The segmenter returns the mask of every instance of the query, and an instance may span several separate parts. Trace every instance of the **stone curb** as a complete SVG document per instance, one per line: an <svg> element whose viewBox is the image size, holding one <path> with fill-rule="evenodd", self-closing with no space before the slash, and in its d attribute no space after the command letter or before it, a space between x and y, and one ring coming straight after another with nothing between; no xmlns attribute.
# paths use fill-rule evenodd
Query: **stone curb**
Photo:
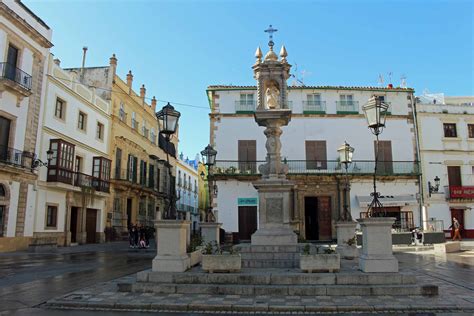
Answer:
<svg viewBox="0 0 474 316"><path fill-rule="evenodd" d="M446 306L408 305L402 306L360 305L351 306L345 305L341 306L331 305L320 306L308 305L268 305L267 303L254 305L236 304L231 305L219 304L197 304L191 303L187 304L181 303L124 303L102 302L72 302L55 300L45 303L43 307L51 309L78 309L99 310L122 311L160 311L217 312L259 312L263 313L282 312L298 312L303 313L326 312L398 312L402 311L407 312L457 311L470 312L474 312L474 307Z"/></svg>

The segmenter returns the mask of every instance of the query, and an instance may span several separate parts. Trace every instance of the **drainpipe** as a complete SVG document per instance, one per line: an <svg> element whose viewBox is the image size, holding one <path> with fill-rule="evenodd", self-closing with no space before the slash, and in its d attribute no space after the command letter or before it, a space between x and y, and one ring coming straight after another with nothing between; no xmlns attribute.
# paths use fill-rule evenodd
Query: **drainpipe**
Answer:
<svg viewBox="0 0 474 316"><path fill-rule="evenodd" d="M412 113L414 122L415 138L416 151L415 156L416 160L419 164L419 174L418 178L419 186L419 212L420 214L419 219L421 225L424 229L426 225L423 221L423 214L425 213L424 196L424 185L422 181L423 180L422 173L421 157L419 139L419 133L417 121L416 100L413 93L410 95L410 99L412 107Z"/></svg>

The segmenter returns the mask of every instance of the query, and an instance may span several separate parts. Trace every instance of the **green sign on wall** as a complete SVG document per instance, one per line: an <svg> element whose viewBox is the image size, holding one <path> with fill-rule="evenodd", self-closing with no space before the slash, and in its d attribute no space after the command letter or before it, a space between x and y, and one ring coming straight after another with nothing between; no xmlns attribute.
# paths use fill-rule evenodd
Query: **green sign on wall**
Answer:
<svg viewBox="0 0 474 316"><path fill-rule="evenodd" d="M258 204L258 199L256 198L238 198L238 206L257 206Z"/></svg>

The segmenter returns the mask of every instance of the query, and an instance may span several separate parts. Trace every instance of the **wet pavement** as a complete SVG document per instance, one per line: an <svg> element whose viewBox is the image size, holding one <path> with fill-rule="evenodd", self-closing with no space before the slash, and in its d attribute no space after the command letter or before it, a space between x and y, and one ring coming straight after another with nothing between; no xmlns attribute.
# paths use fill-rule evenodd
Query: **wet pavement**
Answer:
<svg viewBox="0 0 474 316"><path fill-rule="evenodd" d="M154 247L144 250L129 249L126 242L116 242L104 244L89 245L61 248L55 253L35 253L21 252L0 254L0 312L11 311L37 306L60 295L102 282L132 274L151 267L151 260L155 255Z"/></svg>
<svg viewBox="0 0 474 316"><path fill-rule="evenodd" d="M138 311L126 311L68 310L46 309L43 303L66 296L75 292L88 292L95 295L91 298L107 300L106 296L116 296L116 283L120 278L133 279L133 273L151 268L151 260L155 254L153 248L146 251L130 250L125 243L109 243L111 244L80 246L59 249L57 253L34 254L22 253L0 254L0 314L23 315L79 316L90 315L144 315ZM452 314L449 310L397 312L390 315L472 315L474 303L474 253L472 250L444 256L435 256L431 251L395 253L403 269L413 271L420 278L427 280L440 286L440 296L435 300L414 297L399 300L395 297L387 300L382 304L401 305L415 304L410 300L421 300L415 303L421 306L432 306L436 304L456 307ZM139 299L155 301L164 299L170 302L184 300L177 297L145 297ZM189 311L185 312L169 312L161 310L159 315L197 315L201 313ZM356 303L360 297L348 297ZM133 297L123 297L126 304ZM213 298L201 297L200 301ZM334 302L336 306L345 302ZM359 316L370 313L359 312ZM231 301L238 298L226 298ZM353 313L337 313L348 315Z"/></svg>

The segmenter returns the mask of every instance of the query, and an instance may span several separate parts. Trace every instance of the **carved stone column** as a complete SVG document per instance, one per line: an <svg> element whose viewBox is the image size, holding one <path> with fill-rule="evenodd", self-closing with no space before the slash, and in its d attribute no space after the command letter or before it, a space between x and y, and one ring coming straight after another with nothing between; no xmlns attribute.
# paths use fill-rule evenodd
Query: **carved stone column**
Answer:
<svg viewBox="0 0 474 316"><path fill-rule="evenodd" d="M252 245L293 245L297 244L297 237L291 228L291 217L293 206L293 195L294 183L286 179L286 175L288 172L288 166L281 162L281 144L280 137L282 133L281 127L285 126L289 123L291 116L291 111L286 109L278 109L280 110L257 111L255 114L255 119L259 126L265 126L266 128L264 132L267 138L266 145L267 155L265 164L258 167L262 175L262 179L252 183L258 191L259 197L259 228L251 237L251 241Z"/></svg>

